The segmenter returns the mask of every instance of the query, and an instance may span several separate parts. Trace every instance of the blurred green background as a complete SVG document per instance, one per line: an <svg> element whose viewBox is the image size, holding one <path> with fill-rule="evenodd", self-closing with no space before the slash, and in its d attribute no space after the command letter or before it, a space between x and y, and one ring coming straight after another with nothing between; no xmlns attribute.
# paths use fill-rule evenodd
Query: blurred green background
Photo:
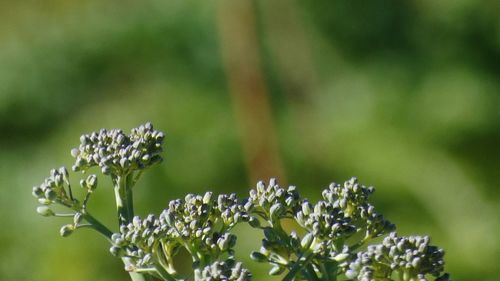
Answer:
<svg viewBox="0 0 500 281"><path fill-rule="evenodd" d="M0 281L127 280L120 261L109 255L107 241L89 231L80 231L68 238L59 238L58 229L65 221L37 216L31 187L42 182L50 168L73 165L69 150L79 144L78 135L105 127L129 129L150 120L167 135L165 161L146 174L135 191L138 214L159 213L168 201L189 192L236 192L243 196L256 180L278 175L281 183L297 185L302 194L315 200L331 181L341 182L356 175L362 183L378 188L373 200L378 209L398 226L399 234L428 234L446 250L447 269L455 280L498 280L500 251L499 173L500 161L500 4L496 1L406 1L386 0L364 1L302 1L280 0L230 1L154 0L132 1L95 0L79 1L55 0L0 1L0 127L2 132L0 151ZM116 224L110 184L102 178L97 198L89 206L109 225ZM255 234L240 229L239 248L242 256L260 244ZM267 280L264 267L245 261L254 272L255 280Z"/></svg>

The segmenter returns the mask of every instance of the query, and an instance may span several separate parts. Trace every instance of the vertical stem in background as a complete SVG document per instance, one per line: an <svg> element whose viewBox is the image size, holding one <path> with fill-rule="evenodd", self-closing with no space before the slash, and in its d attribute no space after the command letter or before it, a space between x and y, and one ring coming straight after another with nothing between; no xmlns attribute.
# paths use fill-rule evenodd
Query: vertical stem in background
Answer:
<svg viewBox="0 0 500 281"><path fill-rule="evenodd" d="M315 121L315 107L322 96L318 92L321 77L314 59L324 59L321 50L317 50L317 35L308 28L305 11L301 7L304 3L297 0L275 0L271 1L261 0L255 0L258 4L264 42L264 47L269 51L271 72L276 74L279 88L286 98L287 106L289 110L290 134L301 136L290 141L292 145L305 152L294 155L294 162L302 163L303 157L307 157L307 162L320 163L324 157L324 151L317 148L323 146L324 132L313 125ZM306 178L315 175L311 173L301 175Z"/></svg>
<svg viewBox="0 0 500 281"><path fill-rule="evenodd" d="M313 113L314 95L317 91L319 79L314 57L315 52L312 48L314 33L308 32L303 13L300 8L298 0L275 0L271 1L257 0L262 22L265 44L272 58L271 65L277 75L281 89L286 96L290 109L293 128L296 134L307 137L298 138L293 142L297 142L302 150L306 151L308 157L320 158L325 157L317 146L321 145L318 141L321 137L310 125Z"/></svg>
<svg viewBox="0 0 500 281"><path fill-rule="evenodd" d="M262 73L261 59L256 28L256 23L253 4L253 0L220 0L218 4L218 28L224 66L235 111L238 119L242 143L249 172L250 179L254 180L272 176L283 177L283 166L281 162L276 134L268 98L265 80ZM295 50L280 57L281 70L285 71L300 64L304 61L308 62L308 58L298 54L302 58L299 63L294 63L296 59L294 52L300 51L301 47L294 46L295 40L293 32L281 46ZM298 89L300 94L307 90L301 87L302 83L301 70L293 69L288 74L296 80L290 89ZM298 273L302 269L302 265L298 265L289 272L283 280L293 280ZM272 16L278 16L283 12L279 9L275 9ZM287 0L283 0L281 4L288 6ZM280 6L274 5L274 9ZM289 63L283 60L288 59Z"/></svg>
<svg viewBox="0 0 500 281"><path fill-rule="evenodd" d="M284 173L277 142L276 133L264 78L262 74L258 40L256 32L253 0L222 0L217 2L217 22L223 61L233 105L240 131L240 136L249 176L252 181L272 177L277 177L283 180Z"/></svg>
<svg viewBox="0 0 500 281"><path fill-rule="evenodd" d="M272 62L285 93L291 101L298 105L307 105L309 96L313 94L318 80L315 66L313 62L313 51L311 51L309 34L306 29L301 13L296 0L275 0L271 1L261 0L257 0L262 21L264 37L272 57Z"/></svg>

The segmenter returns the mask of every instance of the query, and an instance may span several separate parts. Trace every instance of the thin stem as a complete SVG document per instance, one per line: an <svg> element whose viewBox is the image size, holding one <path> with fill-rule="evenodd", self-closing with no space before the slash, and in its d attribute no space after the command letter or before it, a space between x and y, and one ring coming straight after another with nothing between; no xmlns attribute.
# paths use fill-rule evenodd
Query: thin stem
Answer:
<svg viewBox="0 0 500 281"><path fill-rule="evenodd" d="M87 192L82 204L82 209L86 209L87 208L87 204L89 200L92 193L93 192L88 191Z"/></svg>
<svg viewBox="0 0 500 281"><path fill-rule="evenodd" d="M68 190L71 201L74 201L73 192L72 194L71 183L70 185L68 181Z"/></svg>
<svg viewBox="0 0 500 281"><path fill-rule="evenodd" d="M54 216L57 217L72 217L76 214L74 213L69 213L65 214L59 213L55 213Z"/></svg>
<svg viewBox="0 0 500 281"><path fill-rule="evenodd" d="M367 234L364 238L357 243L350 246L349 249L351 251L355 250L362 246L372 238L372 237L368 235Z"/></svg>
<svg viewBox="0 0 500 281"><path fill-rule="evenodd" d="M318 263L317 266L321 270L322 274L322 280L327 281L335 281L337 280L338 270L338 263L333 261L324 260L324 261Z"/></svg>
<svg viewBox="0 0 500 281"><path fill-rule="evenodd" d="M134 270L134 272L139 273L146 273L157 274L157 272L156 268L152 267L147 267L149 268L139 268Z"/></svg>
<svg viewBox="0 0 500 281"><path fill-rule="evenodd" d="M88 223L90 224L80 224L76 225L76 229L81 228L94 228L92 224Z"/></svg>
<svg viewBox="0 0 500 281"><path fill-rule="evenodd" d="M156 265L155 267L157 271L157 272L164 280L171 281L177 281L177 279L175 278L169 273L160 265Z"/></svg>
<svg viewBox="0 0 500 281"><path fill-rule="evenodd" d="M296 262L288 273L282 280L283 281L289 281L293 280L297 273L300 271L307 265L314 255L315 254L311 254L302 262L300 261L302 257L299 257Z"/></svg>
<svg viewBox="0 0 500 281"><path fill-rule="evenodd" d="M132 281L154 281L153 277L151 275L147 274L143 274L135 272L129 272L129 276L130 275ZM125 265L125 267L128 267L131 263L127 257L123 257L122 260Z"/></svg>
<svg viewBox="0 0 500 281"><path fill-rule="evenodd" d="M314 269L314 268L311 263L308 263L305 267L305 269L309 274L311 278L311 281L318 281L320 280L317 275ZM323 279L326 280L330 280L328 279Z"/></svg>
<svg viewBox="0 0 500 281"><path fill-rule="evenodd" d="M92 225L94 229L103 235L110 240L113 233L112 231L94 217L86 211L82 213L84 219Z"/></svg>
<svg viewBox="0 0 500 281"><path fill-rule="evenodd" d="M166 270L171 274L175 276L177 275L177 273L173 263L173 259L172 256L176 254L175 251L175 246L173 247L167 246L166 243L161 243L162 245L163 252L162 252L165 257L167 264Z"/></svg>

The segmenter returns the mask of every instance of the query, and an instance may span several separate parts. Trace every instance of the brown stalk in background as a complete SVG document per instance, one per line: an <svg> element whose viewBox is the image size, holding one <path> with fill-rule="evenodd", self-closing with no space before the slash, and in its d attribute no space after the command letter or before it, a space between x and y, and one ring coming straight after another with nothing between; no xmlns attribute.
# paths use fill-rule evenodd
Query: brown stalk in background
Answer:
<svg viewBox="0 0 500 281"><path fill-rule="evenodd" d="M262 71L253 1L249 0L236 1L226 0L218 2L217 13L217 22L223 61L228 83L229 91L232 97L233 105L239 127L241 141L250 180L254 182L259 179L266 179L270 177L276 177L285 182L284 173L277 140L275 127L269 100L267 94L267 88Z"/></svg>

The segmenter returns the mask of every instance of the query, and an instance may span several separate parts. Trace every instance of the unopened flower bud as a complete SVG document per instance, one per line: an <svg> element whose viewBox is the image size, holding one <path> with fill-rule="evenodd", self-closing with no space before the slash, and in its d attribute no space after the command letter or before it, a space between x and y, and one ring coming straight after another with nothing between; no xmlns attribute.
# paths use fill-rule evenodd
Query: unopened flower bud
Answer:
<svg viewBox="0 0 500 281"><path fill-rule="evenodd" d="M213 193L211 192L206 192L203 197L203 202L204 204L208 204L210 202L213 195Z"/></svg>
<svg viewBox="0 0 500 281"><path fill-rule="evenodd" d="M272 205L270 209L270 216L273 217L274 217L278 218L279 217L281 212L282 206L280 203L275 203L277 204Z"/></svg>
<svg viewBox="0 0 500 281"><path fill-rule="evenodd" d="M104 166L101 168L101 172L105 175L109 175L111 172L111 168L108 166Z"/></svg>
<svg viewBox="0 0 500 281"><path fill-rule="evenodd" d="M60 234L62 237L66 237L72 234L75 228L73 225L69 224L62 226L60 230Z"/></svg>
<svg viewBox="0 0 500 281"><path fill-rule="evenodd" d="M38 213L43 216L47 217L49 216L53 216L56 214L47 206L41 206L37 207L37 213Z"/></svg>
<svg viewBox="0 0 500 281"><path fill-rule="evenodd" d="M110 249L110 253L114 256L120 257L122 256L124 251L123 250L121 247L116 246L112 246Z"/></svg>
<svg viewBox="0 0 500 281"><path fill-rule="evenodd" d="M313 209L312 204L307 201L305 201L302 205L302 210L303 214L307 216L312 213Z"/></svg>
<svg viewBox="0 0 500 281"><path fill-rule="evenodd" d="M51 189L47 189L45 192L45 196L47 199L52 201L56 199L57 197L57 195L55 191Z"/></svg>
<svg viewBox="0 0 500 281"><path fill-rule="evenodd" d="M36 186L32 188L34 189L33 190L32 192L33 196L38 198L43 196L44 194L44 193L40 187Z"/></svg>
<svg viewBox="0 0 500 281"><path fill-rule="evenodd" d="M90 175L86 180L86 184L87 188L91 191L95 190L97 186L97 179L96 175Z"/></svg>
<svg viewBox="0 0 500 281"><path fill-rule="evenodd" d="M256 261L257 262L265 262L267 261L267 257L263 254L259 252L253 251L250 256L252 260Z"/></svg>
<svg viewBox="0 0 500 281"><path fill-rule="evenodd" d="M269 275L274 276L279 275L285 271L285 267L280 266L276 265L274 265L270 270L268 273Z"/></svg>
<svg viewBox="0 0 500 281"><path fill-rule="evenodd" d="M254 217L250 217L249 221L248 222L251 227L256 228L260 227L260 223L259 219L258 219Z"/></svg>
<svg viewBox="0 0 500 281"><path fill-rule="evenodd" d="M334 260L338 262L342 262L349 257L349 254L347 253L341 253L337 255L334 258Z"/></svg>
<svg viewBox="0 0 500 281"><path fill-rule="evenodd" d="M52 202L51 200L44 198L39 198L38 201L40 204L46 205L50 205Z"/></svg>
<svg viewBox="0 0 500 281"><path fill-rule="evenodd" d="M301 241L301 245L303 249L308 249L311 245L313 241L314 237L312 233L307 233L303 238Z"/></svg>

